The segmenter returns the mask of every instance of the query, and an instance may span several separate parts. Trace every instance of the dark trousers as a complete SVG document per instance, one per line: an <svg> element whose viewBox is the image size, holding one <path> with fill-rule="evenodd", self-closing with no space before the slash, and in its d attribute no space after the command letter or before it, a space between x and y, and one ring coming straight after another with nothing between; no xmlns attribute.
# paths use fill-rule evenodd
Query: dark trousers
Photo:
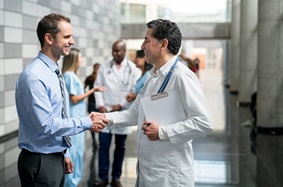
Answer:
<svg viewBox="0 0 283 187"><path fill-rule="evenodd" d="M112 138L112 134L110 133L99 133L99 178L103 181L104 181L108 182L108 178L110 163L109 154L110 146ZM112 175L112 180L120 179L120 177L122 173L122 166L125 153L125 144L127 136L128 135L121 135L115 134L115 146L113 162L112 167L112 172L111 177Z"/></svg>
<svg viewBox="0 0 283 187"><path fill-rule="evenodd" d="M64 154L46 154L34 153L24 150L22 150L19 156L18 161L18 171L21 183L21 187L63 187L64 185L65 172L64 167Z"/></svg>

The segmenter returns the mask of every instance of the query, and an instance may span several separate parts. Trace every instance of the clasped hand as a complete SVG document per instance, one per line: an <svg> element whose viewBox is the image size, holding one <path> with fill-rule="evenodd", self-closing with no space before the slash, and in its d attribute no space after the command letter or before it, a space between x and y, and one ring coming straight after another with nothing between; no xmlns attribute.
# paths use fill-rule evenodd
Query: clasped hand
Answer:
<svg viewBox="0 0 283 187"><path fill-rule="evenodd" d="M109 122L109 120L105 118L105 115L101 113L93 112L92 111L89 115L90 119L91 117L92 123L93 124L90 130L93 132L97 132L97 133L102 131L106 126Z"/></svg>

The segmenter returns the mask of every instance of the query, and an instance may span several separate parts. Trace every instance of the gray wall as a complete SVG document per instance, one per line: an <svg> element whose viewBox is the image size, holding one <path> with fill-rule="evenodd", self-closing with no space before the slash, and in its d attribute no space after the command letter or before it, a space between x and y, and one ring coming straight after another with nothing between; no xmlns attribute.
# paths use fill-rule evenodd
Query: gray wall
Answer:
<svg viewBox="0 0 283 187"><path fill-rule="evenodd" d="M79 71L79 75L82 80L92 72L92 65L96 62L102 62L111 56L111 49L112 43L120 37L119 10L119 0L0 0L0 139L18 130L18 121L14 97L16 80L23 69L37 54L40 46L35 32L38 21L45 15L54 12L59 12L71 18L75 43L75 47L79 48L82 52L83 60L83 64ZM16 163L19 151L17 144L17 137L0 144L0 186L18 186L17 181L17 176Z"/></svg>

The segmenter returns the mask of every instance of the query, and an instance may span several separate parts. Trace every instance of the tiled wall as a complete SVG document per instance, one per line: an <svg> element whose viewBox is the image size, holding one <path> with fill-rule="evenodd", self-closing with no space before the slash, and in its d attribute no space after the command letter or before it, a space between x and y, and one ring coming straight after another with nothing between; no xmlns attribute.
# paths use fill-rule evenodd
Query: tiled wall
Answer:
<svg viewBox="0 0 283 187"><path fill-rule="evenodd" d="M71 18L75 43L75 47L79 48L82 52L83 60L83 64L79 71L79 76L83 79L92 72L92 65L96 62L102 62L111 56L111 47L113 42L119 38L120 34L119 13L120 9L119 0L0 0L0 138L18 130L18 121L14 97L16 80L23 69L37 54L40 48L36 33L37 22L45 15L54 12L59 12ZM18 181L17 176L16 164L19 151L17 144L17 138L14 138L0 144L0 186L18 186L15 181Z"/></svg>

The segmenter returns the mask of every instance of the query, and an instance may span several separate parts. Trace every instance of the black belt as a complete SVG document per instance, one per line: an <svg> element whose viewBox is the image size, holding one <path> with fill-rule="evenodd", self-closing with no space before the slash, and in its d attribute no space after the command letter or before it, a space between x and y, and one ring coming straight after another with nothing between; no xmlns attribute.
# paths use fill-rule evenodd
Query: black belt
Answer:
<svg viewBox="0 0 283 187"><path fill-rule="evenodd" d="M47 155L56 155L54 156L64 155L66 153L66 149L61 152L49 153L44 153L32 152L23 148L22 151L30 154L34 154Z"/></svg>

